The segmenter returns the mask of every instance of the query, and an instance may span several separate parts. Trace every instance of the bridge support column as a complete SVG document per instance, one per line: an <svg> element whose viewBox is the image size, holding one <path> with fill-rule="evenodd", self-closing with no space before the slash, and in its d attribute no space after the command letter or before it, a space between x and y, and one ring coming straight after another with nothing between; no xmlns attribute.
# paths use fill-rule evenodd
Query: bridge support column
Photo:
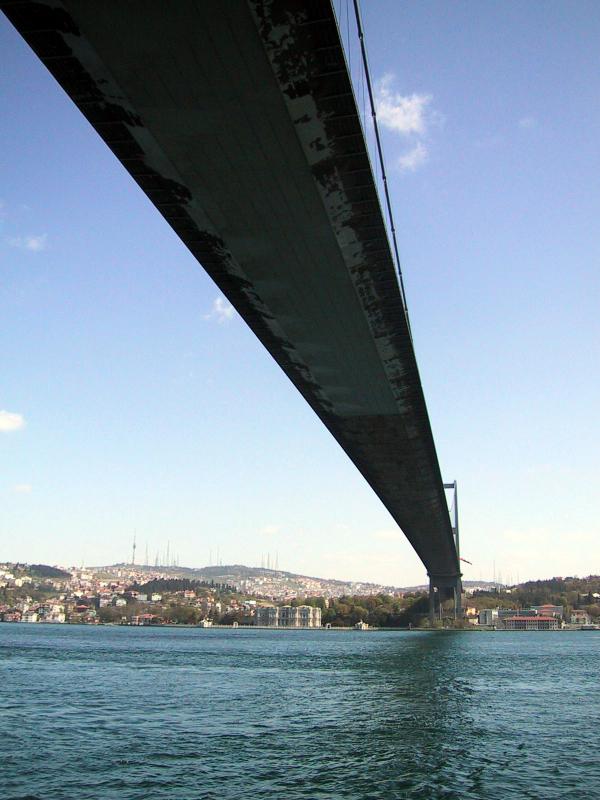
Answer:
<svg viewBox="0 0 600 800"><path fill-rule="evenodd" d="M454 620L462 621L462 587L461 574L455 575L433 575L429 576L429 619L432 627L436 620L436 589L437 591L439 617L441 622L442 616L442 604L444 599L453 599L454 611Z"/></svg>
<svg viewBox="0 0 600 800"><path fill-rule="evenodd" d="M455 619L461 621L463 613L462 610L462 583L459 577L457 581L457 585L454 589L454 603Z"/></svg>
<svg viewBox="0 0 600 800"><path fill-rule="evenodd" d="M459 574L454 580L454 585L452 586L454 598L454 619L462 622L462 584L460 570L460 549L459 526L458 501L457 480L450 483L444 483L444 490L453 490L453 501L452 505L454 513L454 518L452 524L452 532L454 537L459 570Z"/></svg>
<svg viewBox="0 0 600 800"><path fill-rule="evenodd" d="M430 624L433 628L435 621L435 588L432 580L430 578L429 585L429 618Z"/></svg>

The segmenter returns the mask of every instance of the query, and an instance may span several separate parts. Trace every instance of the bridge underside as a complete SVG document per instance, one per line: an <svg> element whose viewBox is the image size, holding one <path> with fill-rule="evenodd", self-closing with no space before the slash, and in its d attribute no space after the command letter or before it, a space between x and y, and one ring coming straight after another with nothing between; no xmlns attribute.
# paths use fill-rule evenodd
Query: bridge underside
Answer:
<svg viewBox="0 0 600 800"><path fill-rule="evenodd" d="M460 572L422 388L370 164L330 0L182 0L168 5L138 0L102 4L93 0L1 0L0 6L148 197L221 289L354 462L404 532L437 586L455 586Z"/></svg>

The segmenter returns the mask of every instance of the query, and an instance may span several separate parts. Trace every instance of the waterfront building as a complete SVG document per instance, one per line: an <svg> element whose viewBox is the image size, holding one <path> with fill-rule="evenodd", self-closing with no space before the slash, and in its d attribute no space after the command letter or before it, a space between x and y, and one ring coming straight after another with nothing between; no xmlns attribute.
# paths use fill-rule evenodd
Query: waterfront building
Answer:
<svg viewBox="0 0 600 800"><path fill-rule="evenodd" d="M548 616L555 616L561 619L564 617L564 609L562 605L559 606L548 603L540 606L532 606L531 610L536 611L539 615Z"/></svg>
<svg viewBox="0 0 600 800"><path fill-rule="evenodd" d="M149 613L143 613L145 614L133 615L131 618L131 625L136 626L146 626L160 623L159 619L156 615Z"/></svg>
<svg viewBox="0 0 600 800"><path fill-rule="evenodd" d="M498 621L499 613L499 608L493 609L481 609L479 613L479 624L488 626L493 625Z"/></svg>
<svg viewBox="0 0 600 800"><path fill-rule="evenodd" d="M585 611L581 610L572 610L570 617L570 624L579 624L586 625L591 623L591 619L589 614Z"/></svg>
<svg viewBox="0 0 600 800"><path fill-rule="evenodd" d="M299 627L315 627L315 619L318 615L318 623L316 627L321 627L321 609L312 607L307 605L298 607Z"/></svg>
<svg viewBox="0 0 600 800"><path fill-rule="evenodd" d="M533 617L538 615L538 612L534 609L523 609L506 608L502 609L499 609L498 615L500 622L509 617L519 616L520 617Z"/></svg>
<svg viewBox="0 0 600 800"><path fill-rule="evenodd" d="M273 606L265 607L256 607L255 624L259 626L303 628L321 627L321 609L310 606L304 605L299 607L285 606L277 607Z"/></svg>
<svg viewBox="0 0 600 800"><path fill-rule="evenodd" d="M522 630L526 631L543 630L558 630L560 626L560 619L556 616L546 616L539 615L535 616L518 616L506 617L503 621L503 626L505 630Z"/></svg>
<svg viewBox="0 0 600 800"><path fill-rule="evenodd" d="M562 612L562 606L551 606L550 605L523 609L505 608L481 609L479 613L479 624L487 626L498 625L506 628L505 623L509 620L518 618L528 620L542 618L552 617L560 621ZM531 630L538 629L534 626L530 627L524 626L517 628L510 628L515 629Z"/></svg>
<svg viewBox="0 0 600 800"><path fill-rule="evenodd" d="M260 626L277 627L279 619L279 608L272 606L266 607L257 607L255 615L255 624Z"/></svg>

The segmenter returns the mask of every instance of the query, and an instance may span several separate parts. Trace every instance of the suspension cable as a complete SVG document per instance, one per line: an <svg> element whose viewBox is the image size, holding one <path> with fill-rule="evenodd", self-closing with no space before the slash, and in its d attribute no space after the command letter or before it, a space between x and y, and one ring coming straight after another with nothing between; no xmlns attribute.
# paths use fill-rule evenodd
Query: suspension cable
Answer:
<svg viewBox="0 0 600 800"><path fill-rule="evenodd" d="M376 108L369 69L359 4L359 0L353 0L357 29L370 104L372 121L375 134L379 162L381 169L387 210L391 232L396 263L404 312L408 328L409 334L412 338L403 278L396 235L395 226L385 167L383 151L377 120Z"/></svg>

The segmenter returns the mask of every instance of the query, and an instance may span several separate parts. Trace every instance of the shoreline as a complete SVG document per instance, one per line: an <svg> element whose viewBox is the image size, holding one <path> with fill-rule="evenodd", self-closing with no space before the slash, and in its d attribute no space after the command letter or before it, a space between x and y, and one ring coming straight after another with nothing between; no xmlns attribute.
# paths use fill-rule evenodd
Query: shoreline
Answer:
<svg viewBox="0 0 600 800"><path fill-rule="evenodd" d="M197 624L175 623L165 623L158 625L137 625L106 622L87 623L83 622L6 622L0 619L0 625L6 625L58 627L115 628L140 629L181 629L216 630L271 631L285 633L312 632L318 633L341 632L371 633L384 632L413 633L437 633L441 634L454 633L527 633L553 634L569 632L600 633L600 629L564 627L560 629L550 630L507 630L489 627L477 627L473 626L461 628L447 627L438 628L416 627L370 627L366 629L345 626L319 627L285 627L246 625L240 625L236 626L215 624L207 627Z"/></svg>

